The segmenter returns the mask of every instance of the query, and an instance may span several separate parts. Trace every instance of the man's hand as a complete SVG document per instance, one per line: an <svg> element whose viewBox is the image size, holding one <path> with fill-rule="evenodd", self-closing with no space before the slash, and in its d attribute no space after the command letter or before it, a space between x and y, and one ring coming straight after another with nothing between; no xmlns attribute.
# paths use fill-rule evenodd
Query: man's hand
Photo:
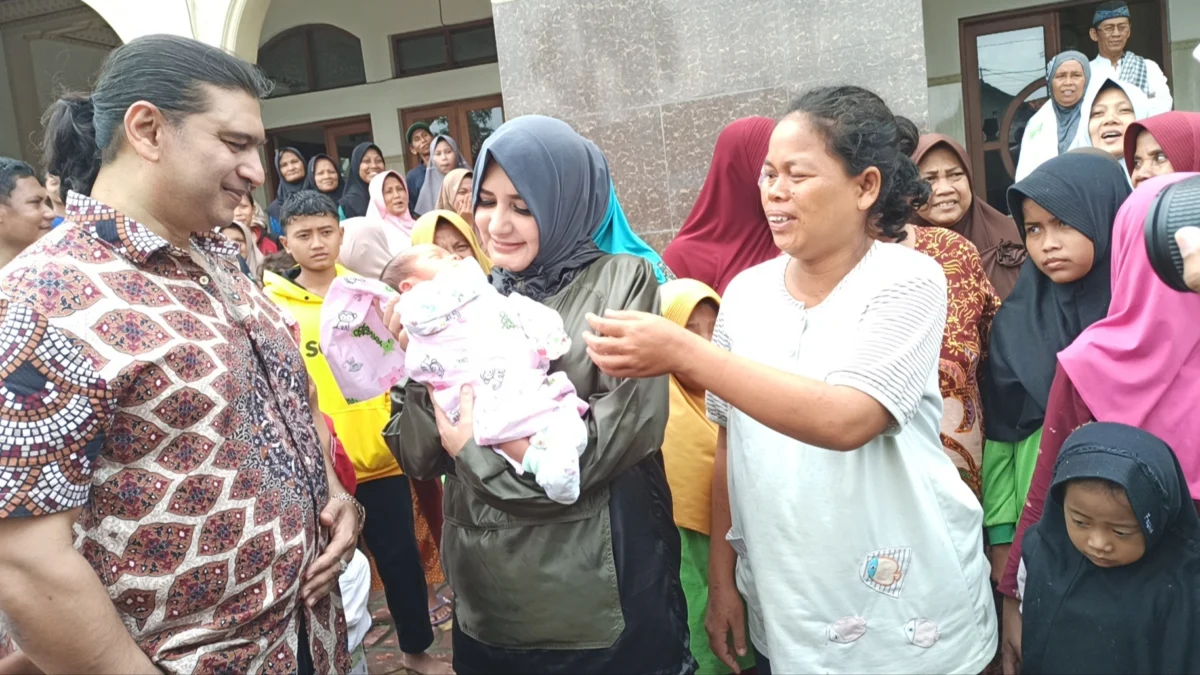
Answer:
<svg viewBox="0 0 1200 675"><path fill-rule="evenodd" d="M1200 227L1182 227L1175 235L1178 246L1183 257L1185 283L1194 292L1200 293Z"/></svg>
<svg viewBox="0 0 1200 675"><path fill-rule="evenodd" d="M310 566L305 575L301 588L301 599L310 608L331 592L336 584L343 568L342 562L348 560L352 554L359 532L359 513L354 503L346 500L331 498L320 515L320 525L329 532L329 544L322 553Z"/></svg>

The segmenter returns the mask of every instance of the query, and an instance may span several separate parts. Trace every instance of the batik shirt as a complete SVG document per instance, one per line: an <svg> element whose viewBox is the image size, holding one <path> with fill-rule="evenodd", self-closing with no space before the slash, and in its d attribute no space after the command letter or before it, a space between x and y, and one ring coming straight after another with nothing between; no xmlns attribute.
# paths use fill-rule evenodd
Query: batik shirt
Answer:
<svg viewBox="0 0 1200 675"><path fill-rule="evenodd" d="M66 226L55 229L6 267L0 279L0 518L35 517L80 508L74 531L76 548L93 565L131 635L157 666L168 672L295 672L302 618L316 672L344 672L349 666L341 599L334 594L305 611L298 597L302 575L325 543L317 517L329 498L325 468L308 401L306 372L286 323L275 306L236 269L235 247L217 234L194 236L192 253L179 249L137 222L90 198L71 194Z"/></svg>

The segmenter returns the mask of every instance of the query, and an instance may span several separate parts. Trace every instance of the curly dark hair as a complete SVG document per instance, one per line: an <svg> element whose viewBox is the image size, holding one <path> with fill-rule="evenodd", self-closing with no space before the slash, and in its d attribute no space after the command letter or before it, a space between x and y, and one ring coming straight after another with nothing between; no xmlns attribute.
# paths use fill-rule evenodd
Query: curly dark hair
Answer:
<svg viewBox="0 0 1200 675"><path fill-rule="evenodd" d="M930 197L930 186L920 179L919 170L910 156L918 141L919 134L915 124L905 118L894 115L883 100L873 92L857 86L829 86L812 89L798 97L789 107L786 115L803 115L824 136L828 151L840 159L848 175L857 176L870 167L875 166L881 174L880 194L868 215L868 222L878 228L884 238L902 242L906 235L904 228L913 211L922 207Z"/></svg>

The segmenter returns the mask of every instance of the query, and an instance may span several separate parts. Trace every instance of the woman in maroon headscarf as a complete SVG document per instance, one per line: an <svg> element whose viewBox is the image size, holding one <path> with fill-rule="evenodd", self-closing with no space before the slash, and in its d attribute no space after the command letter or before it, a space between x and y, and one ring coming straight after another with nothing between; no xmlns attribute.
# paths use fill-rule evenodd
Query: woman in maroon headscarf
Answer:
<svg viewBox="0 0 1200 675"><path fill-rule="evenodd" d="M1125 162L1134 188L1151 177L1179 172L1200 172L1200 113L1194 112L1173 111L1144 119L1130 124L1125 133Z"/></svg>
<svg viewBox="0 0 1200 675"><path fill-rule="evenodd" d="M933 193L928 203L915 213L915 225L946 228L963 235L978 249L987 276L1001 299L1007 296L1015 284L1026 254L1022 238L1013 220L974 195L971 170L965 149L950 137L939 134L927 134L921 136L912 158L918 165L922 176L931 183Z"/></svg>
<svg viewBox="0 0 1200 675"><path fill-rule="evenodd" d="M730 280L743 270L780 255L779 249L775 246L762 205L758 183L775 120L763 117L749 117L734 121L724 128L718 137L708 175L693 209L677 235L663 253L664 263L680 278L696 279L722 293Z"/></svg>

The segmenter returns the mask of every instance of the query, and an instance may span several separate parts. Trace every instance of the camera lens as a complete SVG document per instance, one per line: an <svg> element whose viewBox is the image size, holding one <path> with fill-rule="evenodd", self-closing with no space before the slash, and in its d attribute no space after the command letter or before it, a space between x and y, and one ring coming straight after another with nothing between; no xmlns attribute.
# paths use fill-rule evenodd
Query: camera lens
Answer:
<svg viewBox="0 0 1200 675"><path fill-rule="evenodd" d="M1154 271L1165 284L1178 291L1190 292L1183 275L1183 258L1175 238L1175 233L1181 228L1187 226L1200 226L1200 176L1195 176L1169 186L1157 196L1147 216L1145 223L1145 239L1148 255Z"/></svg>

